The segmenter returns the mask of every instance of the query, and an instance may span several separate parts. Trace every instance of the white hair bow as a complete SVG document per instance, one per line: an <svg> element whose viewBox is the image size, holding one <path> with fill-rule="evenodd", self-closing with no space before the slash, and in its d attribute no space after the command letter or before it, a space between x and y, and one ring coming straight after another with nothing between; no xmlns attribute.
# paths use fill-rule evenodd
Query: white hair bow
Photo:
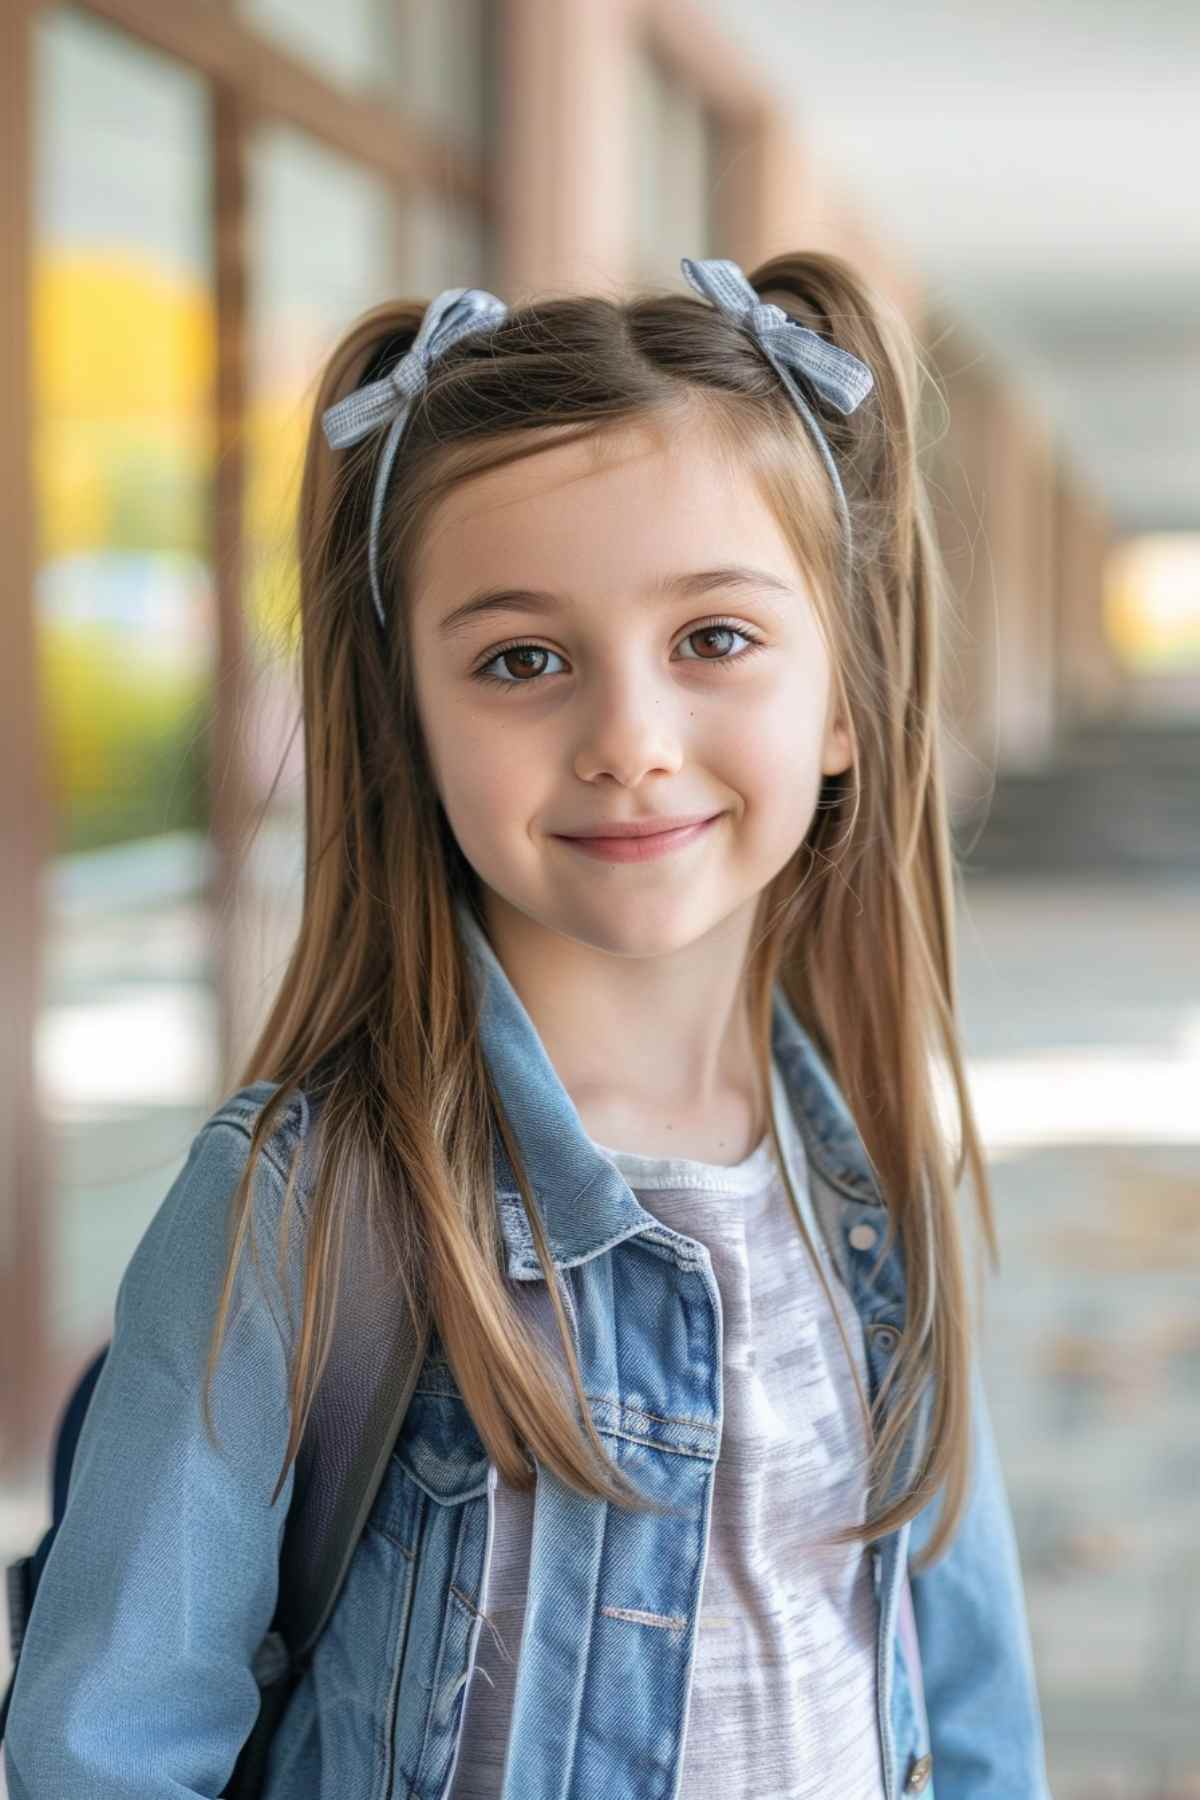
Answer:
<svg viewBox="0 0 1200 1800"><path fill-rule="evenodd" d="M379 529L387 483L398 444L414 400L425 387L430 368L446 351L465 337L498 324L509 308L492 293L476 288L447 288L429 303L412 346L381 379L353 391L324 412L321 423L331 449L348 447L384 425L391 426L380 457L375 483L368 534L368 556L372 596L381 624L386 624L377 566Z"/></svg>
<svg viewBox="0 0 1200 1800"><path fill-rule="evenodd" d="M805 420L830 475L839 506L849 562L851 543L850 513L839 471L819 422L797 386L793 370L805 376L824 399L846 414L853 412L875 385L871 371L862 360L789 317L781 307L761 300L737 263L726 259L694 260L684 257L680 267L691 285L752 335L777 372L795 406Z"/></svg>

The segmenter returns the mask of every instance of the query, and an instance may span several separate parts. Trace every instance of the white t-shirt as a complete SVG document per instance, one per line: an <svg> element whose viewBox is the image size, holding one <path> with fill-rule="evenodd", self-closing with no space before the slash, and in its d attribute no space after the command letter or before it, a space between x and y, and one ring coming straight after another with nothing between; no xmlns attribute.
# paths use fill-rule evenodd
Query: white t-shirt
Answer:
<svg viewBox="0 0 1200 1800"><path fill-rule="evenodd" d="M724 1411L680 1789L687 1800L816 1800L836 1790L840 1800L882 1800L884 1786L876 1707L877 1606L869 1554L862 1544L811 1547L810 1539L865 1516L867 1445L864 1420L829 1304L804 1245L768 1134L742 1163L725 1167L678 1157L649 1157L596 1145L616 1164L647 1212L708 1248L722 1300ZM486 1620L468 1693L451 1800L496 1800L500 1794L524 1613L534 1499L499 1482ZM805 1154L777 1068L773 1072L775 1108L796 1193L829 1282L867 1394L861 1321L836 1272L809 1199Z"/></svg>

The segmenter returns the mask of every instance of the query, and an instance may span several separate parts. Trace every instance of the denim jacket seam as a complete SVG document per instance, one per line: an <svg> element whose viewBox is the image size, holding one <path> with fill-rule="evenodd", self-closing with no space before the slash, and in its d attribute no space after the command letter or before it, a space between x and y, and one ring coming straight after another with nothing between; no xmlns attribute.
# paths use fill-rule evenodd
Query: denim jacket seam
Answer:
<svg viewBox="0 0 1200 1800"><path fill-rule="evenodd" d="M794 1116L808 1156L831 1187L843 1198L878 1211L887 1211L887 1205L871 1178L833 1160L817 1126L802 1105ZM860 1191L864 1185L868 1192Z"/></svg>
<svg viewBox="0 0 1200 1800"><path fill-rule="evenodd" d="M666 1454L689 1457L699 1461L712 1462L716 1459L717 1450L706 1450L692 1446L668 1444L658 1439L639 1436L613 1426L596 1423L597 1434Z"/></svg>
<svg viewBox="0 0 1200 1800"><path fill-rule="evenodd" d="M615 1395L596 1393L586 1389L588 1401L612 1406L626 1416L631 1415L656 1422L667 1423L674 1423L706 1429L711 1429L711 1420L688 1415L657 1413L644 1408L634 1408L629 1406Z"/></svg>
<svg viewBox="0 0 1200 1800"><path fill-rule="evenodd" d="M281 1197L287 1186L288 1170L283 1167L279 1159L277 1141L278 1133L274 1133L260 1147L259 1153L281 1185ZM252 1130L238 1117L222 1111L210 1118L202 1129L202 1135L217 1127L224 1126L242 1136L249 1145L253 1140ZM306 1194L298 1182L295 1190L298 1204L302 1213L306 1213Z"/></svg>

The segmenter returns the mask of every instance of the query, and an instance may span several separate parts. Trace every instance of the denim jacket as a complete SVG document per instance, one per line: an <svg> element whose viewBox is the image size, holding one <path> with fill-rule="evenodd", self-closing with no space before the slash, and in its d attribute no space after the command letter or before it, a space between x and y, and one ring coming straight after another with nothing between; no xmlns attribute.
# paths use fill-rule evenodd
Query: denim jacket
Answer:
<svg viewBox="0 0 1200 1800"><path fill-rule="evenodd" d="M19 1664L5 1747L10 1800L172 1800L220 1794L257 1713L256 1661L268 1641L278 1588L278 1553L295 1470L269 1505L287 1441L287 1334L257 1294L240 1285L212 1399L222 1453L204 1433L198 1395L225 1255L227 1202L245 1164L252 1121L275 1085L262 1081L233 1094L205 1123L128 1266L117 1296L113 1341L79 1440L65 1516L42 1576ZM482 1045L541 1207L594 1421L608 1451L639 1487L676 1510L658 1518L582 1497L539 1467L528 1592L502 1800L677 1800L722 1412L721 1302L706 1248L657 1222L587 1135L524 1007L469 910L459 902L459 926L483 990ZM264 1800L439 1800L449 1792L487 1593L497 1477L434 1334L398 1441L335 1607L271 1745ZM934 1525L939 1500L870 1548L877 1603L877 1725L888 1800L919 1791L946 1800L1048 1800L1042 1731L1012 1522L977 1364L970 1504L947 1553L922 1575L907 1563ZM900 1243L879 1259L887 1217L855 1126L815 1046L778 988L773 1002L773 1050L806 1147L813 1207L862 1324L873 1399L905 1323L905 1281ZM262 1281L273 1271L283 1178L310 1112L299 1095L263 1151L253 1187ZM508 1278L545 1287L509 1161L496 1140L497 1197ZM301 1230L289 1261L293 1318L299 1316ZM685 1630L656 1628L657 1617L684 1618Z"/></svg>

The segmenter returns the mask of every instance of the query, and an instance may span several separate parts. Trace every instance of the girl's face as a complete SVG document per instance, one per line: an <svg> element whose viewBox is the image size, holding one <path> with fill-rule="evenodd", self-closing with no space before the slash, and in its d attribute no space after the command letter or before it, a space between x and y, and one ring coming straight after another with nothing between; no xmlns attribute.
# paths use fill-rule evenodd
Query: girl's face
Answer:
<svg viewBox="0 0 1200 1800"><path fill-rule="evenodd" d="M750 927L759 893L795 853L811 824L823 776L850 766L849 739L833 708L830 664L802 572L766 502L705 432L642 425L611 430L465 481L438 506L416 562L410 627L417 708L442 804L458 844L483 884L488 911L506 904L543 927L619 956L646 957L677 951L739 915ZM618 822L677 815L717 817L668 853L637 861L600 859L563 837Z"/></svg>

